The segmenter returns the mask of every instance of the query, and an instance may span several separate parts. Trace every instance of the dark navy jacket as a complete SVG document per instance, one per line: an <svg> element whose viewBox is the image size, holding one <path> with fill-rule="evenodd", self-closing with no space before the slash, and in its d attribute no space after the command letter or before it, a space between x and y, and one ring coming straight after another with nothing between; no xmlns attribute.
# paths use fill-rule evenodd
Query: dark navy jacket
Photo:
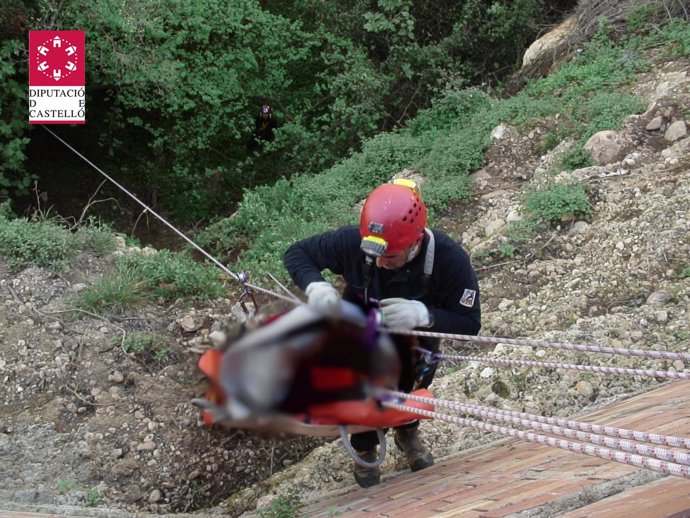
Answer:
<svg viewBox="0 0 690 518"><path fill-rule="evenodd" d="M327 269L342 276L347 284L343 298L365 307L376 307L379 300L396 297L423 301L427 306L434 321L431 331L458 334L477 335L481 325L481 315L478 283L468 255L461 247L443 232L433 231L435 242L434 268L431 277L425 283L423 271L429 237L425 235L423 246L419 254L400 269L391 271L374 267L372 280L367 291L369 301L364 301L364 278L363 271L365 256L360 250L361 238L357 227L349 226L305 239L291 246L284 255L284 263L294 282L303 290L312 282L324 280L321 271Z"/></svg>

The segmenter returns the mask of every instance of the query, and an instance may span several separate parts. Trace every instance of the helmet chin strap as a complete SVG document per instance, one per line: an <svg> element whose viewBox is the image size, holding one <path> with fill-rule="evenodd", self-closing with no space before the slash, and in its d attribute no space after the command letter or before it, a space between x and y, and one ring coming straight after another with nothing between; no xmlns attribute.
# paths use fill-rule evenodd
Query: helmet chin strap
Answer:
<svg viewBox="0 0 690 518"><path fill-rule="evenodd" d="M421 245L423 240L424 239L420 238L407 254L406 259L406 263L407 263L413 260L418 254L421 248Z"/></svg>

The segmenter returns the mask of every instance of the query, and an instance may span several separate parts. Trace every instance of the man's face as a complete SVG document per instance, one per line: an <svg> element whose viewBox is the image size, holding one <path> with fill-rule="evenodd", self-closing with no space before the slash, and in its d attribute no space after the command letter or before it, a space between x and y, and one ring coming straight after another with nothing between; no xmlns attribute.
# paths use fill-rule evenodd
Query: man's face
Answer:
<svg viewBox="0 0 690 518"><path fill-rule="evenodd" d="M400 268L415 257L414 249L419 247L421 243L422 237L419 240L403 250L393 253L381 256L376 259L376 267L383 268L389 270L395 270Z"/></svg>

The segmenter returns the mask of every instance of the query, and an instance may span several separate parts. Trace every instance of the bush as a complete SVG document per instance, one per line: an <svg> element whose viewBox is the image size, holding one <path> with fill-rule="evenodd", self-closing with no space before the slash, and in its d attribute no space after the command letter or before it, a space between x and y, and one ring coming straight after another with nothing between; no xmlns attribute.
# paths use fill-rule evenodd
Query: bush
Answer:
<svg viewBox="0 0 690 518"><path fill-rule="evenodd" d="M208 300L222 297L226 291L218 269L209 265L199 263L188 257L164 250L154 255L148 256L138 254L122 256L118 262L118 274L124 278L139 279L150 296L161 299L172 300L179 297L190 297L195 299Z"/></svg>
<svg viewBox="0 0 690 518"><path fill-rule="evenodd" d="M525 208L532 218L538 221L553 222L560 221L564 216L571 215L578 217L586 217L591 214L592 208L587 195L587 188L585 184L579 183L557 184L548 184L545 188L531 190L527 193L524 203Z"/></svg>
<svg viewBox="0 0 690 518"><path fill-rule="evenodd" d="M135 355L138 359L146 364L160 364L171 352L169 339L165 334L158 332L135 332L126 336L123 342L123 347L126 353Z"/></svg>
<svg viewBox="0 0 690 518"><path fill-rule="evenodd" d="M302 507L299 494L294 490L290 490L287 495L281 495L276 497L267 508L259 512L259 516L262 518L295 518L299 516L299 512Z"/></svg>
<svg viewBox="0 0 690 518"><path fill-rule="evenodd" d="M131 271L120 271L105 274L86 288L78 293L75 303L76 307L80 309L99 313L112 312L120 313L131 307L138 305L145 301L147 297L146 286L141 277Z"/></svg>
<svg viewBox="0 0 690 518"><path fill-rule="evenodd" d="M72 234L66 229L50 221L31 222L25 218L9 219L7 215L9 211L6 207L0 213L0 253L13 270L31 266L44 266L56 269L64 269L76 245Z"/></svg>

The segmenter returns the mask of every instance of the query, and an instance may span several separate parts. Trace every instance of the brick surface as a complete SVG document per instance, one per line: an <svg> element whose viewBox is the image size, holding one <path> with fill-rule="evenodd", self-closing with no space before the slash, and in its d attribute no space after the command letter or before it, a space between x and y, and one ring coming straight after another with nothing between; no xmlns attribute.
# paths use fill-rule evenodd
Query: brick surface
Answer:
<svg viewBox="0 0 690 518"><path fill-rule="evenodd" d="M303 515L312 518L335 516L358 518L457 518L498 518L560 500L601 484L637 472L639 468L520 440L505 439L453 457L439 460L436 465L418 473L402 473L368 489L357 489L350 493L309 505L303 511ZM655 390L592 412L576 419L587 422L690 438L690 383L674 381ZM690 480L669 476L653 483L623 491L615 495L560 515L564 518L672 518L690 518Z"/></svg>

